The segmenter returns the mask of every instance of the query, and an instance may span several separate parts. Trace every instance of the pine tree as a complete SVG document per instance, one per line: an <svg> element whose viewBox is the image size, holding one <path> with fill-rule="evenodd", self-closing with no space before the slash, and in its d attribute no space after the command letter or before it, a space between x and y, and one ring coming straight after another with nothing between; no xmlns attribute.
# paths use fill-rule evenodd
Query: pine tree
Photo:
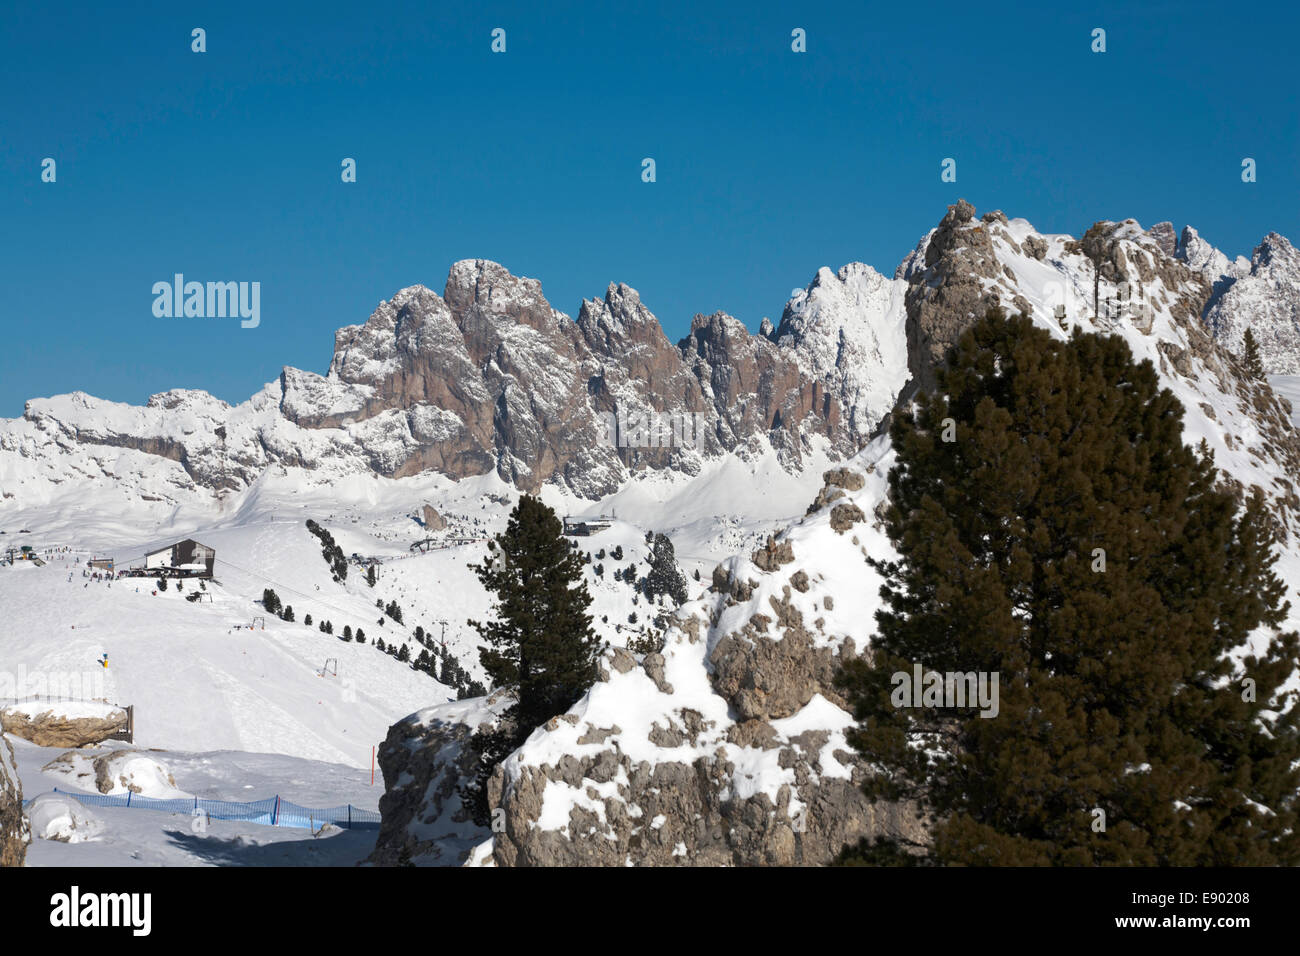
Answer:
<svg viewBox="0 0 1300 956"><path fill-rule="evenodd" d="M313 622L312 617L309 613L304 616L303 622L305 626L311 626Z"/></svg>
<svg viewBox="0 0 1300 956"><path fill-rule="evenodd" d="M262 604L267 613L272 614L278 614L281 609L281 603L279 598L275 591L269 588L264 589Z"/></svg>
<svg viewBox="0 0 1300 956"><path fill-rule="evenodd" d="M290 605L284 608L281 616L283 621L290 622L294 622L295 616L292 606Z"/></svg>
<svg viewBox="0 0 1300 956"><path fill-rule="evenodd" d="M351 641L353 636L352 631L350 625L345 625L342 634L343 638L348 641Z"/></svg>
<svg viewBox="0 0 1300 956"><path fill-rule="evenodd" d="M1260 380L1264 379L1266 374L1257 341L1251 329L1247 328L1244 333L1243 352L1243 362L1249 374L1254 378Z"/></svg>
<svg viewBox="0 0 1300 956"><path fill-rule="evenodd" d="M367 583L370 587L374 587L376 583L376 572L374 564L369 564L367 572Z"/></svg>
<svg viewBox="0 0 1300 956"><path fill-rule="evenodd" d="M877 799L917 798L936 820L931 845L858 848L847 857L885 861L905 849L929 862L979 864L1263 865L1300 863L1296 794L1300 787L1300 733L1295 702L1276 693L1295 668L1300 636L1277 633L1287 611L1271 548L1276 535L1261 496L1245 499L1217 485L1212 459L1182 445L1183 409L1146 361L1136 365L1123 339L1080 333L1061 343L1023 317L1007 318L996 309L964 333L937 378L936 393L897 413L890 429L898 460L891 472L885 526L899 559L871 562L885 580L870 664L862 656L846 664L839 678L860 722L850 741L877 770L865 789ZM973 707L911 707L900 695L916 664L928 671L997 675L997 715L986 719ZM1228 656L1259 628L1270 634L1237 663Z"/></svg>
<svg viewBox="0 0 1300 956"><path fill-rule="evenodd" d="M403 643L397 656L399 661L405 662L409 662L410 658L409 648L408 645Z"/></svg>
<svg viewBox="0 0 1300 956"><path fill-rule="evenodd" d="M505 715L496 737L480 736L480 774L466 792L477 821L486 821L488 813L484 785L497 761L517 747L534 728L571 707L595 680L604 646L593 630L589 611L591 600L583 576L583 560L577 545L565 538L559 516L538 498L524 494L510 515L505 532L496 536L483 563L470 566L486 589L496 596L494 620L468 622L487 643L480 648L480 663L495 687L512 693L515 701ZM460 684L469 683L462 670Z"/></svg>

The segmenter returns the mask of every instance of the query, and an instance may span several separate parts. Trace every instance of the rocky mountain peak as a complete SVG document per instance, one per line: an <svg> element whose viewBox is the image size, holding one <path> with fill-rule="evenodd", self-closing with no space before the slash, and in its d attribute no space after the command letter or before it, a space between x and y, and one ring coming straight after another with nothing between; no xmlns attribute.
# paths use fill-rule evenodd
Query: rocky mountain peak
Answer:
<svg viewBox="0 0 1300 956"><path fill-rule="evenodd" d="M1147 232L1155 242L1165 256L1170 257L1175 257L1179 247L1178 238L1172 222L1165 221L1153 225Z"/></svg>
<svg viewBox="0 0 1300 956"><path fill-rule="evenodd" d="M624 283L610 283L603 299L584 299L578 315L577 325L589 347L600 354L612 357L621 349L638 345L647 345L655 349L673 349L658 320L643 304L637 291Z"/></svg>
<svg viewBox="0 0 1300 956"><path fill-rule="evenodd" d="M1215 294L1205 309L1204 320L1218 341L1237 355L1244 349L1244 330L1250 328L1258 344L1265 369L1272 374L1300 374L1300 254L1286 238L1270 231L1254 250L1249 262L1239 257L1215 283Z"/></svg>
<svg viewBox="0 0 1300 956"><path fill-rule="evenodd" d="M552 328L555 313L543 295L541 283L535 279L515 276L499 263L482 259L466 259L454 263L449 271L443 296L454 315L461 317L475 310L483 314L509 319L539 329Z"/></svg>

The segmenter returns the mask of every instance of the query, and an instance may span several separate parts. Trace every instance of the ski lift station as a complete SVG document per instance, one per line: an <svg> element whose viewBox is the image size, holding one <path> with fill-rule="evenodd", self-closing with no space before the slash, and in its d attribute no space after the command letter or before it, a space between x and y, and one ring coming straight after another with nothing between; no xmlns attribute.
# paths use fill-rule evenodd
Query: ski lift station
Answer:
<svg viewBox="0 0 1300 956"><path fill-rule="evenodd" d="M147 572L156 572L166 576L212 578L215 564L215 550L192 539L186 539L146 554L144 567Z"/></svg>
<svg viewBox="0 0 1300 956"><path fill-rule="evenodd" d="M568 536L589 536L605 530L612 526L614 520L612 516L601 515L593 517L564 517L563 522L563 535Z"/></svg>

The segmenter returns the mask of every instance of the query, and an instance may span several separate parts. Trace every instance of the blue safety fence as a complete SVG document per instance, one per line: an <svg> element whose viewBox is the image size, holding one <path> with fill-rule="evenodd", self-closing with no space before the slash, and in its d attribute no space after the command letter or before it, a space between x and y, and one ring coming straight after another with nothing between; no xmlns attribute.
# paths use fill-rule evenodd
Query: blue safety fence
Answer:
<svg viewBox="0 0 1300 956"><path fill-rule="evenodd" d="M54 793L61 793L87 805L95 806L145 809L193 816L198 811L204 811L210 819L238 821L270 826L318 829L327 822L345 829L379 829L382 816L376 811L366 810L347 805L329 808L307 808L277 797L251 802L236 802L196 798L162 799L145 797L129 792L123 795L109 795L62 791L54 787ZM24 806L32 802L26 799Z"/></svg>

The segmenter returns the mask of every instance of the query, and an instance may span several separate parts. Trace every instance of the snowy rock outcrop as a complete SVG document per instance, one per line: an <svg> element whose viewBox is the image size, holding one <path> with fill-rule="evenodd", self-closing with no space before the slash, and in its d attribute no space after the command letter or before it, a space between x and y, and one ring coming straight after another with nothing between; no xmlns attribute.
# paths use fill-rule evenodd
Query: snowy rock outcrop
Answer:
<svg viewBox="0 0 1300 956"><path fill-rule="evenodd" d="M105 704L52 704L28 703L9 705L0 710L0 730L44 747L81 747L99 743L126 729L129 717L124 710Z"/></svg>
<svg viewBox="0 0 1300 956"><path fill-rule="evenodd" d="M830 507L824 507L749 558L737 555L716 570L713 589L678 612L662 651L637 655L622 647L612 649L597 684L570 710L537 729L488 781L489 803L498 809L500 825L478 833L479 846L470 854L456 788L476 769L465 746L476 719L451 719L447 705L414 715L394 726L381 757L389 792L381 803L385 823L374 862L394 862L404 854L415 863L458 861L499 865L812 865L829 863L849 842L884 833L919 839L923 830L912 805L871 804L860 790L868 772L844 738L853 722L833 684L838 662L859 652L850 634L871 618L876 600L865 548L877 546L879 532L864 525L851 537L830 530ZM877 441L863 454L861 468L827 473L845 497L867 500L879 495L888 463L876 460L888 446Z"/></svg>
<svg viewBox="0 0 1300 956"><path fill-rule="evenodd" d="M24 815L21 784L16 767L13 748L9 741L0 734L0 867L18 867L24 864L29 835L28 822Z"/></svg>
<svg viewBox="0 0 1300 956"><path fill-rule="evenodd" d="M824 508L760 550L758 562L737 555L715 573L713 589L679 611L664 650L639 657L616 648L601 681L570 711L538 729L489 782L489 802L503 810L503 829L491 836L490 860L499 865L813 865L830 863L846 844L884 833L918 839L923 829L912 805L872 804L860 791L868 771L844 739L853 722L833 684L839 662L859 652L851 635L873 612L876 598L865 556L866 539L879 533L864 526L858 538L840 537L829 528L829 510ZM888 463L875 460L887 447L878 441L867 453L852 498L878 496Z"/></svg>
<svg viewBox="0 0 1300 956"><path fill-rule="evenodd" d="M489 834L473 822L461 801L460 789L477 775L479 756L468 743L479 726L492 724L510 701L477 699L447 703L416 712L392 726L377 756L386 788L379 804L383 822L369 863L388 866L410 863L425 865L460 865Z"/></svg>

